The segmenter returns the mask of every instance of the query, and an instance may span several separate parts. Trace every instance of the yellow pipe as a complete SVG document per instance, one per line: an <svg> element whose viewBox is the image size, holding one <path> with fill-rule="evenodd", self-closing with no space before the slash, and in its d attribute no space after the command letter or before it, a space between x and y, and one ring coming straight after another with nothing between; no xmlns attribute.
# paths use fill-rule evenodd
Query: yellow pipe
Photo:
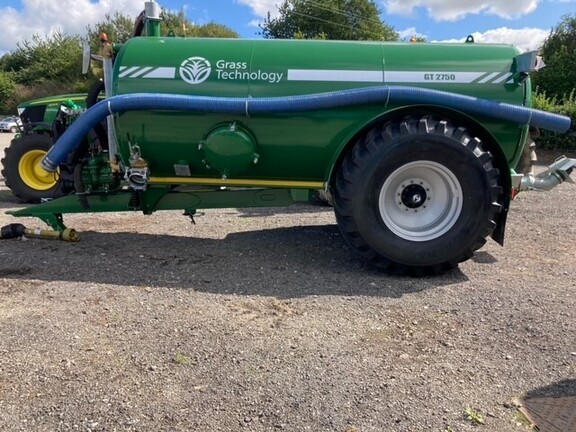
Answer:
<svg viewBox="0 0 576 432"><path fill-rule="evenodd" d="M324 189L324 182L306 181L292 181L270 180L236 179L199 178L171 177L150 177L148 184L177 184L206 185L229 186L231 187L238 186L271 187L294 188L311 189Z"/></svg>

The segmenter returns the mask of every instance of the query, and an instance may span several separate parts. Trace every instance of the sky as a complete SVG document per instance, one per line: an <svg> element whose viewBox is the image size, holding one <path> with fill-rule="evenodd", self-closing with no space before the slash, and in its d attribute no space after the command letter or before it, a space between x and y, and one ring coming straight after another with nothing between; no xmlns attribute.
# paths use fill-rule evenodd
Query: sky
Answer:
<svg viewBox="0 0 576 432"><path fill-rule="evenodd" d="M431 42L462 42L471 33L477 42L498 43L509 43L515 45L522 51L537 49L565 14L576 14L576 0L374 0L381 11L382 20L399 32L402 38L409 39L412 35L422 36ZM15 49L18 43L32 38L33 34L48 35L55 31L60 30L68 34L85 34L86 25L104 21L104 14L116 11L135 17L144 9L144 0L0 0L0 55ZM159 5L175 12L184 10L190 21L200 25L211 21L227 25L245 38L260 38L258 25L269 12L274 15L281 0L158 0Z"/></svg>

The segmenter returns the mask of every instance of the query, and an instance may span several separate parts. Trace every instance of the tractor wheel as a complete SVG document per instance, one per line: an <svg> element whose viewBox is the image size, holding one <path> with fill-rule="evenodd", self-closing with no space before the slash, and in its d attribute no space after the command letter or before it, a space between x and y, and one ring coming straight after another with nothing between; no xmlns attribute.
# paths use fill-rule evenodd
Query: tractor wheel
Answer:
<svg viewBox="0 0 576 432"><path fill-rule="evenodd" d="M30 134L13 139L9 147L5 149L5 156L1 161L3 168L1 173L5 179L5 183L12 191L13 195L25 202L36 203L40 202L42 198L56 198L63 195L59 186L59 172L47 172L41 167L40 163L52 145L52 140L46 135Z"/></svg>
<svg viewBox="0 0 576 432"><path fill-rule="evenodd" d="M474 251L480 248L494 229L496 217L501 210L502 188L498 185L499 171L493 167L491 154L483 150L481 141L469 134L467 130L431 116L408 117L400 121L392 121L376 127L360 140L346 157L336 178L334 202L337 221L344 238L358 253L389 273L413 275L438 274L455 267L461 262L471 257Z"/></svg>

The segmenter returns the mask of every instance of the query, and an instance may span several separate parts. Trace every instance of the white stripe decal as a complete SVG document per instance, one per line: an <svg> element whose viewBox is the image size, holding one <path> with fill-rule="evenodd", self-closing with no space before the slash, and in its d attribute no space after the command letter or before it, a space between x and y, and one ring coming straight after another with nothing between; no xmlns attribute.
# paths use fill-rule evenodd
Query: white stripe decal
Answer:
<svg viewBox="0 0 576 432"><path fill-rule="evenodd" d="M119 77L124 77L134 71L139 69L141 67L135 66L137 67L127 67L121 68L121 73L120 71Z"/></svg>
<svg viewBox="0 0 576 432"><path fill-rule="evenodd" d="M500 84L508 81L513 77L513 73L493 72L466 72L434 71L390 71L356 70L310 69L287 69L287 81L345 82L390 83L424 83L447 84L467 84L471 83L484 84ZM154 67L134 66L130 67L122 66L119 72L119 78L145 78L176 79L176 67Z"/></svg>
<svg viewBox="0 0 576 432"><path fill-rule="evenodd" d="M499 84L509 79L512 75L512 73L507 73L509 74L505 74L501 77L492 83Z"/></svg>
<svg viewBox="0 0 576 432"><path fill-rule="evenodd" d="M487 82L495 78L501 74L498 72L493 72L477 82L480 84L482 84Z"/></svg>
<svg viewBox="0 0 576 432"><path fill-rule="evenodd" d="M174 79L175 77L176 68L172 67L159 67L154 70L143 76L143 78L157 78Z"/></svg>
<svg viewBox="0 0 576 432"><path fill-rule="evenodd" d="M160 67L156 68L152 67L132 66L134 67L120 67L119 78L136 78L140 77L145 78L160 78L175 79L175 74L176 68L172 67Z"/></svg>
<svg viewBox="0 0 576 432"><path fill-rule="evenodd" d="M145 73L148 72L154 68L151 67L145 67L130 75L132 76L129 77L133 78L137 78L136 77L140 76Z"/></svg>
<svg viewBox="0 0 576 432"><path fill-rule="evenodd" d="M323 70L301 69L289 69L287 75L287 81L315 81L338 82L383 82L383 75L382 71L358 70Z"/></svg>
<svg viewBox="0 0 576 432"><path fill-rule="evenodd" d="M461 72L439 71L385 71L355 70L289 69L287 76L287 81L313 81L338 82L411 83L461 84L468 84L480 79L477 83L482 84L498 84L507 80L511 77L512 73L492 72Z"/></svg>

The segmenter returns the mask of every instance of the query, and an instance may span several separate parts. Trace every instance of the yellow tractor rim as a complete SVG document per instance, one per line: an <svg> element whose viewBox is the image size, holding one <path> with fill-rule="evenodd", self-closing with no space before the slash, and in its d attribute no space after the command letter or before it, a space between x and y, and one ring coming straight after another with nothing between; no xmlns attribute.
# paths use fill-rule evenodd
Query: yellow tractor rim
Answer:
<svg viewBox="0 0 576 432"><path fill-rule="evenodd" d="M40 164L47 152L42 150L32 150L25 153L21 158L18 167L19 174L23 182L29 187L35 190L48 190L55 186L59 177L59 171L51 172L44 170Z"/></svg>

